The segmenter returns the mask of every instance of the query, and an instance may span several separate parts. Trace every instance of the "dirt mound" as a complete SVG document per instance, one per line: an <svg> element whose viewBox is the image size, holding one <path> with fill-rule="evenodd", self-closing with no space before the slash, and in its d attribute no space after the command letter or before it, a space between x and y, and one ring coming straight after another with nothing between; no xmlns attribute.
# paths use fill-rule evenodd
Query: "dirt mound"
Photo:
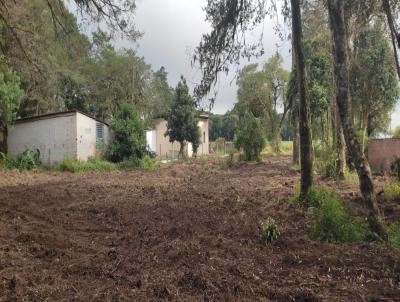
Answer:
<svg viewBox="0 0 400 302"><path fill-rule="evenodd" d="M306 213L286 202L299 178L299 174L291 169L288 157L275 157L258 164L246 164L230 169L224 167L222 161L215 159L174 163L154 171L139 171L73 174L67 173L0 172L0 301L329 301L400 301L400 250L389 246L369 244L330 245L309 240L304 218ZM265 244L260 237L259 221L269 215L276 220L283 234L274 244ZM344 197L353 199L354 211L361 214L366 211L359 199L356 185L335 183L328 180L317 180L342 190ZM397 205L391 202L382 208L391 220L399 217Z"/></svg>

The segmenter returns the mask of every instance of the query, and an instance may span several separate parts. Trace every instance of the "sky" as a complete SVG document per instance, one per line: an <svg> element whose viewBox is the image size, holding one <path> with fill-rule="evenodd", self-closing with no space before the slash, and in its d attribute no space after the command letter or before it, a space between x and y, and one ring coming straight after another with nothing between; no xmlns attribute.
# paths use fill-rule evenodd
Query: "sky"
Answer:
<svg viewBox="0 0 400 302"><path fill-rule="evenodd" d="M163 66L167 69L169 84L174 87L178 82L182 74L192 88L199 82L201 74L198 68L191 68L191 57L195 48L199 43L203 34L210 31L210 26L205 20L205 13L203 9L206 5L207 0L138 0L135 16L135 22L139 30L144 32L144 36L136 43L121 39L116 39L115 46L135 49L139 55L144 57L146 62L151 65L154 71ZM265 53L263 57L247 62L242 62L242 65L256 62L262 64L278 50L282 55L284 62L284 67L290 70L291 63L290 42L286 41L281 41L274 31L274 27L278 22L283 23L282 18L279 20L267 18L262 26L249 35L249 39L257 42L262 31ZM212 112L222 114L232 108L237 101L236 94L237 89L235 78L236 72L232 71L228 76L222 75L216 89L218 93ZM400 124L400 101L392 117L392 128Z"/></svg>

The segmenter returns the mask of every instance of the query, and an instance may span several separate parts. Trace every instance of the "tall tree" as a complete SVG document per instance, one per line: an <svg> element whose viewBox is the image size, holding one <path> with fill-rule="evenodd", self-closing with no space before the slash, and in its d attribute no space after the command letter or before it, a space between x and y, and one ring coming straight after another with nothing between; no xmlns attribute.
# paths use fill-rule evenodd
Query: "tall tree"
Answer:
<svg viewBox="0 0 400 302"><path fill-rule="evenodd" d="M310 102L307 87L308 86L306 72L306 67L302 43L302 26L301 13L300 0L291 0L292 14L292 35L294 51L296 58L296 66L298 83L300 115L300 153L301 175L301 191L300 198L305 199L313 183L313 157L310 115Z"/></svg>
<svg viewBox="0 0 400 302"><path fill-rule="evenodd" d="M179 155L181 158L185 156L184 151L186 142L191 142L198 146L198 137L197 115L195 103L189 93L189 89L185 79L181 76L181 80L178 84L175 90L175 98L171 108L167 115L167 130L164 136L169 136L170 142L178 141L180 144L180 148Z"/></svg>
<svg viewBox="0 0 400 302"><path fill-rule="evenodd" d="M349 79L348 42L346 34L344 0L328 0L328 10L333 41L334 57L334 68L337 91L337 104L343 129L348 151L355 165L360 181L360 189L364 199L369 208L369 214L368 219L371 230L383 239L387 237L382 221L374 190L371 171L370 167L358 138L349 120L349 102L350 104Z"/></svg>

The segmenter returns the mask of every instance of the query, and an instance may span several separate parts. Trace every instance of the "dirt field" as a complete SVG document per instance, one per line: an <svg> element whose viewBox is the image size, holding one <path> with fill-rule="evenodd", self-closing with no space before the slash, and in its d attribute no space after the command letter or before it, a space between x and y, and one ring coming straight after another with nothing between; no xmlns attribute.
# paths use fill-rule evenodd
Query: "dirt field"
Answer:
<svg viewBox="0 0 400 302"><path fill-rule="evenodd" d="M0 301L400 301L400 249L388 246L368 243L339 245L323 244L309 239L302 210L290 205L287 200L299 178L298 173L290 169L289 157L276 157L259 164L245 164L232 169L222 168L220 160L213 160L173 164L154 171L139 171L75 174L64 173L0 172ZM278 241L267 245L261 240L258 222L267 215L275 218L283 233ZM360 203L355 185L329 181L329 186L338 188L356 204ZM398 219L399 205L394 204L384 211L394 219ZM365 211L359 205L357 211Z"/></svg>

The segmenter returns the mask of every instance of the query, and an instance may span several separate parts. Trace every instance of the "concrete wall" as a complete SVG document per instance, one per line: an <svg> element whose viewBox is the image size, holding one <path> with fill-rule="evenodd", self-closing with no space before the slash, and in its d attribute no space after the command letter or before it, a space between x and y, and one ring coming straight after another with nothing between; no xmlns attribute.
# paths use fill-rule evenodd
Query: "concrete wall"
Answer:
<svg viewBox="0 0 400 302"><path fill-rule="evenodd" d="M167 130L167 121L163 119L156 119L154 122L155 139L156 143L155 145L156 149L155 151L158 156L166 157L171 158L177 158L179 152L180 146L179 142L170 143L168 135L166 138L164 135ZM198 150L198 155L209 155L209 133L208 118L199 118L198 126L199 126L201 133L201 144ZM188 149L188 144L186 144L185 152L190 153L190 145Z"/></svg>
<svg viewBox="0 0 400 302"><path fill-rule="evenodd" d="M375 139L370 141L368 145L368 158L371 168L375 172L381 172L390 171L390 166L395 159L400 156L400 139Z"/></svg>
<svg viewBox="0 0 400 302"><path fill-rule="evenodd" d="M76 136L77 131L76 126L76 113L70 113L65 115L17 123L10 129L8 140L8 153L14 156L23 152L28 149L33 150L39 149L42 163L51 164L59 162L67 158L75 159L77 155Z"/></svg>
<svg viewBox="0 0 400 302"><path fill-rule="evenodd" d="M81 161L87 161L91 157L99 156L104 152L106 147L109 143L111 139L111 134L109 130L108 126L78 112L77 115L77 159ZM104 133L104 144L100 144L98 143L96 134L97 124L103 125Z"/></svg>

